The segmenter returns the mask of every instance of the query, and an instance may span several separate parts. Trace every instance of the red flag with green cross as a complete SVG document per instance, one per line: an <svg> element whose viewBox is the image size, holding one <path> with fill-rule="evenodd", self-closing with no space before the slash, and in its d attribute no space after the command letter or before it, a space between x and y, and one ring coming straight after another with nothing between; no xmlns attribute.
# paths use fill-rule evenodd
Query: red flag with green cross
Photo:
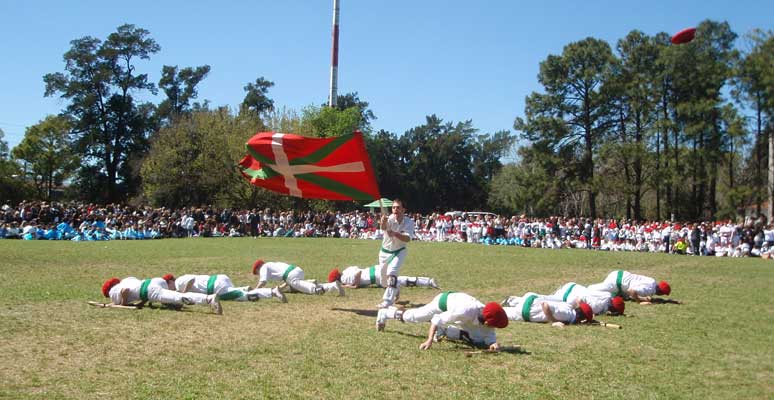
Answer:
<svg viewBox="0 0 774 400"><path fill-rule="evenodd" d="M239 163L242 174L254 185L280 193L297 197L336 200L373 200L381 198L361 132L328 138L310 138L297 135L271 132L261 132L252 137L246 144L247 154Z"/></svg>

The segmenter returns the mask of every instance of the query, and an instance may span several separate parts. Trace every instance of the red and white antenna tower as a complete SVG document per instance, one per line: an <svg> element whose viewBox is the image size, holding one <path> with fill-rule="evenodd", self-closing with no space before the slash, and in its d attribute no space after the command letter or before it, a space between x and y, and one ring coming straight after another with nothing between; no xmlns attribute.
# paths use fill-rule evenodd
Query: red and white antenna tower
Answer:
<svg viewBox="0 0 774 400"><path fill-rule="evenodd" d="M332 54L330 80L329 105L331 107L335 107L337 103L337 92L338 70L338 50L339 28L339 17L340 11L339 0L333 0L334 13L333 18L333 29L332 38L333 42L332 47Z"/></svg>

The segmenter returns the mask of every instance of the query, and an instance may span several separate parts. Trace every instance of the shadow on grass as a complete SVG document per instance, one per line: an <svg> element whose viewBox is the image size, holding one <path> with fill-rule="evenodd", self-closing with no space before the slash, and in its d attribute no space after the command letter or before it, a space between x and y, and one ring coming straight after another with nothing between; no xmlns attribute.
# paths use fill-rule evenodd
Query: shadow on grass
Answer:
<svg viewBox="0 0 774 400"><path fill-rule="evenodd" d="M510 346L503 346L497 351L492 351L488 350L488 346L477 346L463 342L448 340L444 341L454 344L454 347L449 349L444 349L447 351L455 351L464 350L467 356L478 355L492 355L504 353L506 354L529 355L533 354L518 345Z"/></svg>
<svg viewBox="0 0 774 400"><path fill-rule="evenodd" d="M682 305L683 303L682 301L669 298L652 298L650 303L657 304L671 304Z"/></svg>
<svg viewBox="0 0 774 400"><path fill-rule="evenodd" d="M330 310L337 311L350 312L360 316L376 318L378 311L376 310L371 310L353 309L337 308L333 308Z"/></svg>
<svg viewBox="0 0 774 400"><path fill-rule="evenodd" d="M377 316L378 310L370 309L358 309L336 308L332 308L331 311L337 311L350 312L360 316L371 317L375 318ZM424 304L413 304L408 301L403 301L405 302L400 302L396 303L403 307L410 308L416 308L426 305Z"/></svg>

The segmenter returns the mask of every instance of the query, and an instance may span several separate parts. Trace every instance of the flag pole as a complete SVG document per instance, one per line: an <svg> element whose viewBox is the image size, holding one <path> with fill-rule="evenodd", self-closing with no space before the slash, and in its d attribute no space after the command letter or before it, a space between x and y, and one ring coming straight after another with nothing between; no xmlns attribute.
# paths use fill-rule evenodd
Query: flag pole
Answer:
<svg viewBox="0 0 774 400"><path fill-rule="evenodd" d="M333 0L333 12L332 53L331 63L330 80L329 102L328 106L332 108L337 106L338 69L339 25L339 17L340 11L339 0Z"/></svg>

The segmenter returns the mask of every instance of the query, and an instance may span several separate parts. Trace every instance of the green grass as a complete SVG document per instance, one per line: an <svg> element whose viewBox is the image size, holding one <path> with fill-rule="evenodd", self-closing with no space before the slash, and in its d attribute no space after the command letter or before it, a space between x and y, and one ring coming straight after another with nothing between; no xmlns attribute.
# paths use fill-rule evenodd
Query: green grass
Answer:
<svg viewBox="0 0 774 400"><path fill-rule="evenodd" d="M92 308L85 301L102 301L100 286L108 277L150 277L170 273L227 273L237 285L255 284L250 269L255 258L284 261L302 266L308 278L325 279L330 268L351 265L371 266L376 260L379 242L336 239L254 239L246 238L87 243L0 241L0 398L38 399L175 398L251 399L258 398L668 398L774 398L774 310L771 291L774 284L774 263L757 259L727 259L569 250L557 251L456 244L411 243L402 274L436 277L444 289L468 292L485 302L530 291L550 292L571 279L586 284L601 281L609 271L621 268L671 282L673 296L686 304L641 306L627 302L628 317L607 317L602 319L625 326L623 330L573 326L560 329L540 324L513 323L497 335L502 345L521 345L526 353L464 356L462 346L442 341L426 352L417 350L429 326L389 322L385 333L374 332L375 307L383 292L378 289L351 290L345 298L291 294L287 305L272 300L255 303L224 302L224 316L216 316L206 307L189 306L179 312L161 309L125 310ZM437 292L426 288L402 289L401 297L416 306L430 301Z"/></svg>

